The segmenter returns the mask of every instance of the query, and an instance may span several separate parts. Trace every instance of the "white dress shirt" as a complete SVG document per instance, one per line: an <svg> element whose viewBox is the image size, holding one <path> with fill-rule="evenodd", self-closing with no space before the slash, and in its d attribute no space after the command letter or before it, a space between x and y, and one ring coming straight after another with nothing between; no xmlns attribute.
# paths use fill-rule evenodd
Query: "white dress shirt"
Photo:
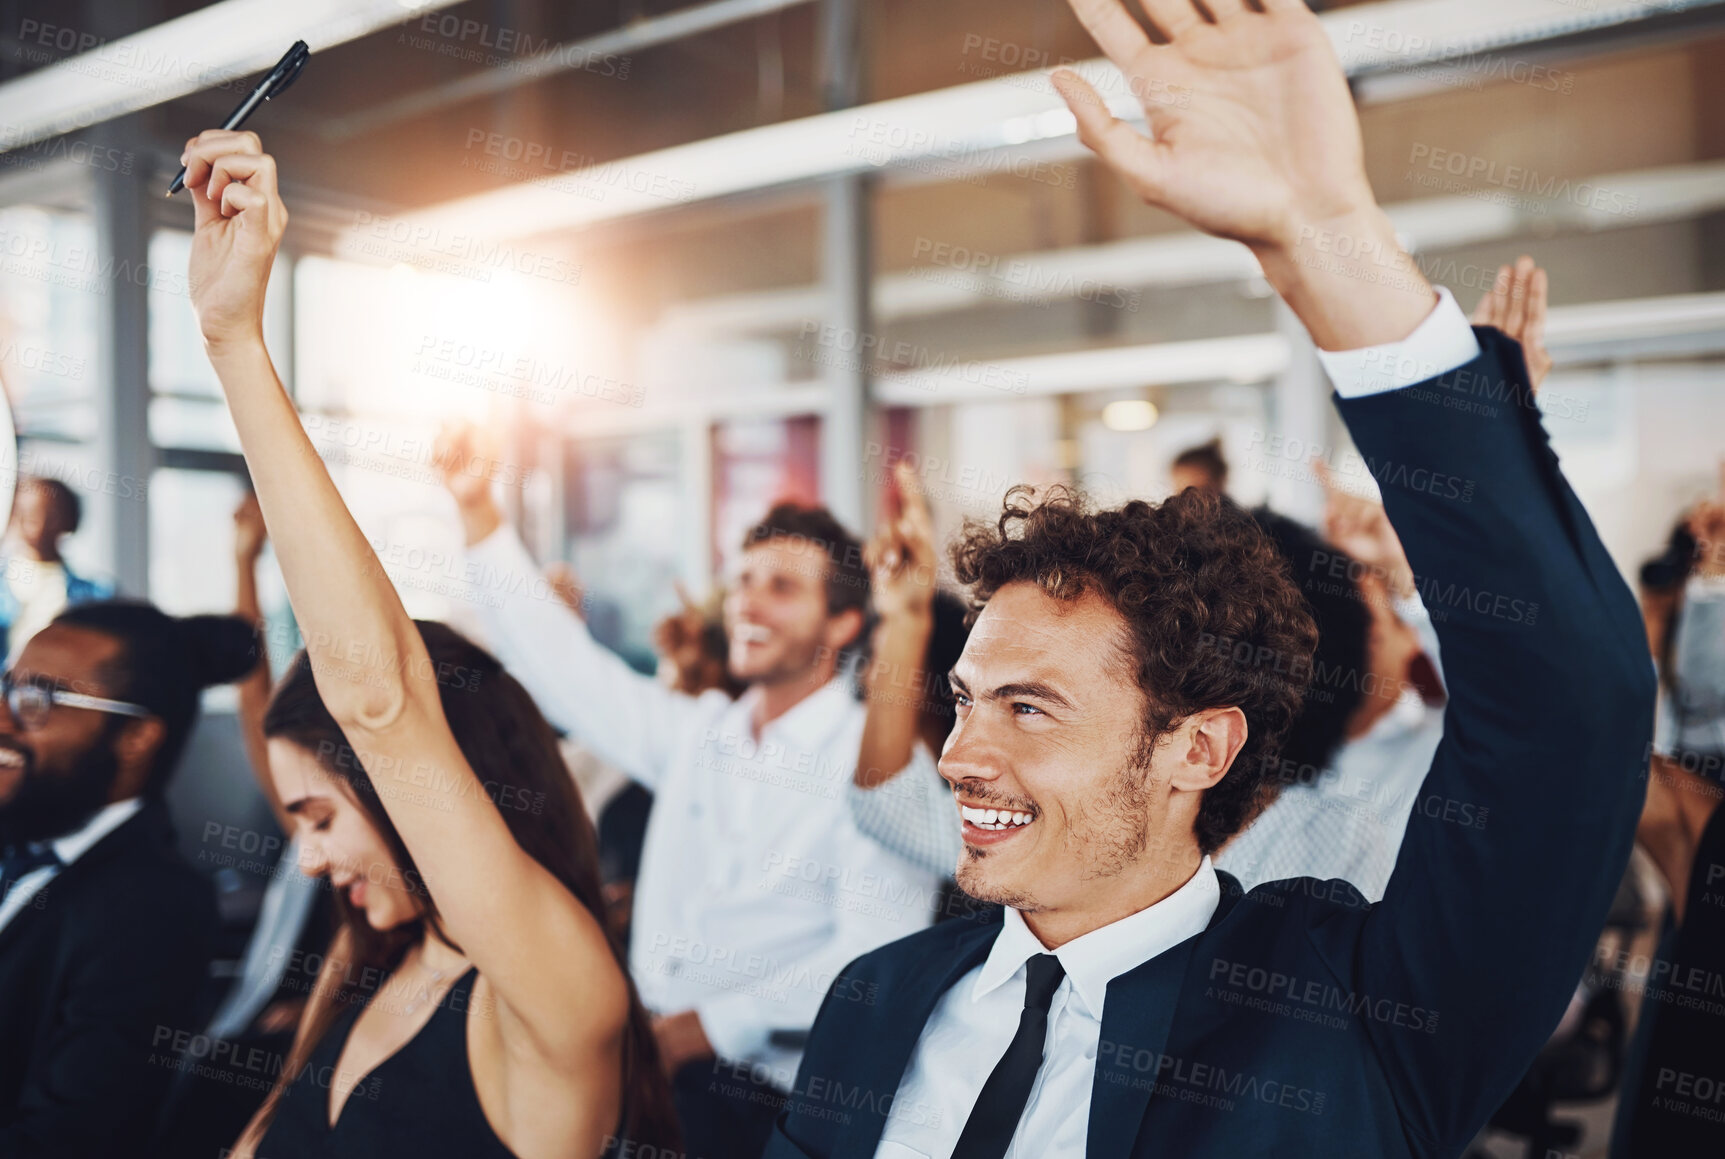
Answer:
<svg viewBox="0 0 1725 1159"><path fill-rule="evenodd" d="M753 735L754 690L734 702L717 690L692 699L640 674L594 640L583 623L544 589L537 568L511 528L503 528L469 551L469 580L483 587L488 642L549 718L655 794L633 901L630 969L646 1007L661 1015L696 1010L708 1039L722 1058L756 1064L755 1076L789 1090L801 1048L769 1041L773 1031L806 1032L834 979L853 958L930 924L938 880L862 835L852 818L847 793L858 757L865 707L836 679Z"/></svg>
<svg viewBox="0 0 1725 1159"><path fill-rule="evenodd" d="M944 879L953 877L963 853L962 829L957 805L950 786L939 774L937 761L920 740L915 743L910 764L886 783L871 789L861 789L852 784L848 793L852 816L863 833L913 864Z"/></svg>
<svg viewBox="0 0 1725 1159"><path fill-rule="evenodd" d="M1066 971L1049 1008L1044 1059L1005 1159L1052 1159L1085 1153L1093 1079L1108 982L1204 930L1220 902L1220 884L1207 857L1192 877L1174 893L1148 908L1086 934L1052 951ZM926 1024L896 1094L875 1159L944 1159L952 1153L984 1084L1015 1036L1025 998L1028 959L1049 952L1017 911L1009 908L989 956L943 994Z"/></svg>
<svg viewBox="0 0 1725 1159"><path fill-rule="evenodd" d="M1371 903L1381 900L1398 855L1405 830L1443 735L1444 707L1426 703L1416 691L1406 688L1391 711L1362 736L1344 743L1314 784L1286 785L1272 804L1216 856L1216 866L1236 877L1247 892L1261 883L1299 877L1348 880ZM1416 630L1427 655L1440 670L1437 638L1423 603L1416 597L1396 603L1396 613ZM1443 803L1424 802L1429 807L1444 808Z"/></svg>
<svg viewBox="0 0 1725 1159"><path fill-rule="evenodd" d="M1090 1100L1107 981L1166 951L1206 927L1219 901L1219 883L1207 857L1188 884L1154 906L1081 937L1055 951L1067 972L1051 1003L1044 1060L1006 1159L1081 1156L1086 1150ZM943 995L925 1025L892 1104L894 1108L875 1153L877 1159L945 1159L954 1149L983 1085L1015 1035L1025 991L1025 961L1046 950L1010 908L989 957ZM1447 290L1441 290L1433 313L1404 341L1361 350L1318 353L1321 361L1340 395L1355 397L1406 387L1467 364L1481 352L1468 322Z"/></svg>
<svg viewBox="0 0 1725 1159"><path fill-rule="evenodd" d="M143 805L140 797L106 805L79 829L50 843L62 864L40 867L24 875L15 882L5 883L5 896L0 901L0 929L4 929L65 867L71 865L101 840L134 816Z"/></svg>

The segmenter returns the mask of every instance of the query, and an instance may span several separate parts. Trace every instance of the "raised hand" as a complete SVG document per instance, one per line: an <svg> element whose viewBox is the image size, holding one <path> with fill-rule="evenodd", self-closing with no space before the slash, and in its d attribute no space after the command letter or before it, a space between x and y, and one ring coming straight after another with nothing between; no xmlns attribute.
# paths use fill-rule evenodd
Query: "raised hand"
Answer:
<svg viewBox="0 0 1725 1159"><path fill-rule="evenodd" d="M278 192L274 159L264 153L256 133L211 129L188 141L183 158L195 209L195 225L188 275L191 299L205 342L212 350L253 342L262 346L262 316L265 291L275 255L289 218Z"/></svg>
<svg viewBox="0 0 1725 1159"><path fill-rule="evenodd" d="M557 561L544 568L544 575L552 594L579 618L584 619L584 588L575 569L567 562Z"/></svg>
<svg viewBox="0 0 1725 1159"><path fill-rule="evenodd" d="M500 526L504 519L491 494L492 466L498 458L495 437L468 422L455 422L444 426L434 444L432 460L456 503L462 519L466 541L470 545L480 542Z"/></svg>
<svg viewBox="0 0 1725 1159"><path fill-rule="evenodd" d="M251 568L261 555L267 539L267 532L261 508L255 494L249 492L234 512L235 544L236 559L244 570Z"/></svg>
<svg viewBox="0 0 1725 1159"><path fill-rule="evenodd" d="M1712 498L1697 505L1687 517L1687 528L1697 541L1695 570L1698 575L1710 578L1725 576L1725 461L1720 464L1720 480L1718 492Z"/></svg>
<svg viewBox="0 0 1725 1159"><path fill-rule="evenodd" d="M934 599L937 561L931 512L914 471L902 461L894 468L899 500L896 515L884 515L865 551L865 561L871 572L871 594L875 609L883 619L928 615Z"/></svg>
<svg viewBox="0 0 1725 1159"><path fill-rule="evenodd" d="M708 613L692 598L682 583L677 580L675 589L679 602L679 610L664 617L653 628L652 645L660 660L659 676L670 688L691 695L698 695L710 688L723 687L725 679L723 660L708 653L705 639L710 619Z"/></svg>
<svg viewBox="0 0 1725 1159"><path fill-rule="evenodd" d="M1319 462L1316 467L1320 481L1325 489L1324 536L1329 543L1378 574L1394 596L1405 598L1415 593L1415 579L1404 550L1383 506L1369 498L1354 494L1342 488L1324 464Z"/></svg>
<svg viewBox="0 0 1725 1159"><path fill-rule="evenodd" d="M1077 117L1081 139L1119 172L1145 200L1163 207L1206 232L1252 244L1292 245L1301 226L1346 218L1376 205L1364 174L1362 143L1352 98L1325 32L1301 0L1266 0L1261 14L1241 0L1207 0L1213 23L1189 0L1144 0L1145 12L1170 43L1156 46L1120 0L1069 0L1075 13L1120 70L1148 116L1150 137L1109 116L1092 87L1071 72L1055 73L1055 84Z"/></svg>
<svg viewBox="0 0 1725 1159"><path fill-rule="evenodd" d="M1144 11L1168 43L1154 44L1121 0L1068 0L1071 8L1122 74L1147 115L1149 136L1113 116L1093 87L1072 71L1058 70L1052 79L1076 118L1079 136L1147 202L1165 209L1205 232L1247 243L1257 254L1267 277L1325 349L1356 348L1406 338L1433 308L1437 298L1399 245L1366 180L1359 124L1346 80L1322 26L1301 0L1261 0L1262 12L1239 0L1143 0Z"/></svg>
<svg viewBox="0 0 1725 1159"><path fill-rule="evenodd" d="M1495 327L1521 344L1533 391L1537 391L1553 364L1544 342L1548 292L1548 277L1545 270L1538 267L1530 256L1522 255L1514 265L1501 266L1492 288L1484 295L1471 316L1474 325Z"/></svg>

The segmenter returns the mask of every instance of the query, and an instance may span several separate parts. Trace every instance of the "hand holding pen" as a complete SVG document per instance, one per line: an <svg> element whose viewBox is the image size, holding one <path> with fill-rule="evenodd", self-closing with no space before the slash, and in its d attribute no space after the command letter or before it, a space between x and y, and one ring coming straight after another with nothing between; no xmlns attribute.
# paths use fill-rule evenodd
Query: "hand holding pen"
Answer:
<svg viewBox="0 0 1725 1159"><path fill-rule="evenodd" d="M309 57L309 49L305 41L297 41L228 117L220 128L224 130L237 130L262 103L279 95L293 84ZM171 197L185 186L187 168L183 164L165 196Z"/></svg>

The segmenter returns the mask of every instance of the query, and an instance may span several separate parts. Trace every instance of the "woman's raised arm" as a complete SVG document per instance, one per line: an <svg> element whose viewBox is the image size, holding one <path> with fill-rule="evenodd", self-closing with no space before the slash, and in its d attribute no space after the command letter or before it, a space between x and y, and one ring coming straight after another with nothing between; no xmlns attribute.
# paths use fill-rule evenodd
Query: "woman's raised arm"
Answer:
<svg viewBox="0 0 1725 1159"><path fill-rule="evenodd" d="M558 1068L580 1069L619 1040L628 1013L628 985L596 918L517 843L460 750L442 711L438 684L420 635L310 442L264 348L261 320L265 286L288 216L277 191L275 163L250 132L208 131L187 144L188 185L197 204L189 283L207 350L226 395L322 699L366 769L436 903L448 932L487 979L507 1016L499 1025L516 1054L528 1047Z"/></svg>

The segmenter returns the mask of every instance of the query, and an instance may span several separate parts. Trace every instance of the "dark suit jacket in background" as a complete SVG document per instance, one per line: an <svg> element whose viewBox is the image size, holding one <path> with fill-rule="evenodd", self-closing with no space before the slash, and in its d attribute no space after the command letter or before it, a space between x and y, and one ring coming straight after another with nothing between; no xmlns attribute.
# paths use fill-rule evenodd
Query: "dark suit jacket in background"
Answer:
<svg viewBox="0 0 1725 1159"><path fill-rule="evenodd" d="M1264 884L1246 895L1224 874L1222 902L1207 929L1108 985L1090 1112L1087 1159L1256 1156L1379 1159L1456 1156L1512 1089L1558 1022L1590 957L1626 864L1640 812L1656 685L1638 607L1561 474L1530 396L1520 348L1495 330L1478 330L1482 355L1469 365L1406 390L1337 403L1376 479L1434 618L1450 692L1443 740L1418 799L1382 903L1368 906L1349 884L1301 879ZM861 957L833 987L815 1024L795 1089L766 1154L772 1158L873 1156L888 1116L917 1116L931 1109L894 1104L894 1095L926 1021L942 993L987 957L1001 921L941 924Z"/></svg>
<svg viewBox="0 0 1725 1159"><path fill-rule="evenodd" d="M176 1053L173 1035L193 1033L194 1002L206 974L216 917L213 889L176 851L165 805L150 802L63 870L0 933L0 1159L123 1159L140 1153L184 1047Z"/></svg>
<svg viewBox="0 0 1725 1159"><path fill-rule="evenodd" d="M1611 1153L1614 1159L1670 1159L1681 1156L1725 1156L1725 805L1714 809L1698 843L1687 891L1684 923L1664 936L1644 987L1635 1054L1623 1081Z"/></svg>

